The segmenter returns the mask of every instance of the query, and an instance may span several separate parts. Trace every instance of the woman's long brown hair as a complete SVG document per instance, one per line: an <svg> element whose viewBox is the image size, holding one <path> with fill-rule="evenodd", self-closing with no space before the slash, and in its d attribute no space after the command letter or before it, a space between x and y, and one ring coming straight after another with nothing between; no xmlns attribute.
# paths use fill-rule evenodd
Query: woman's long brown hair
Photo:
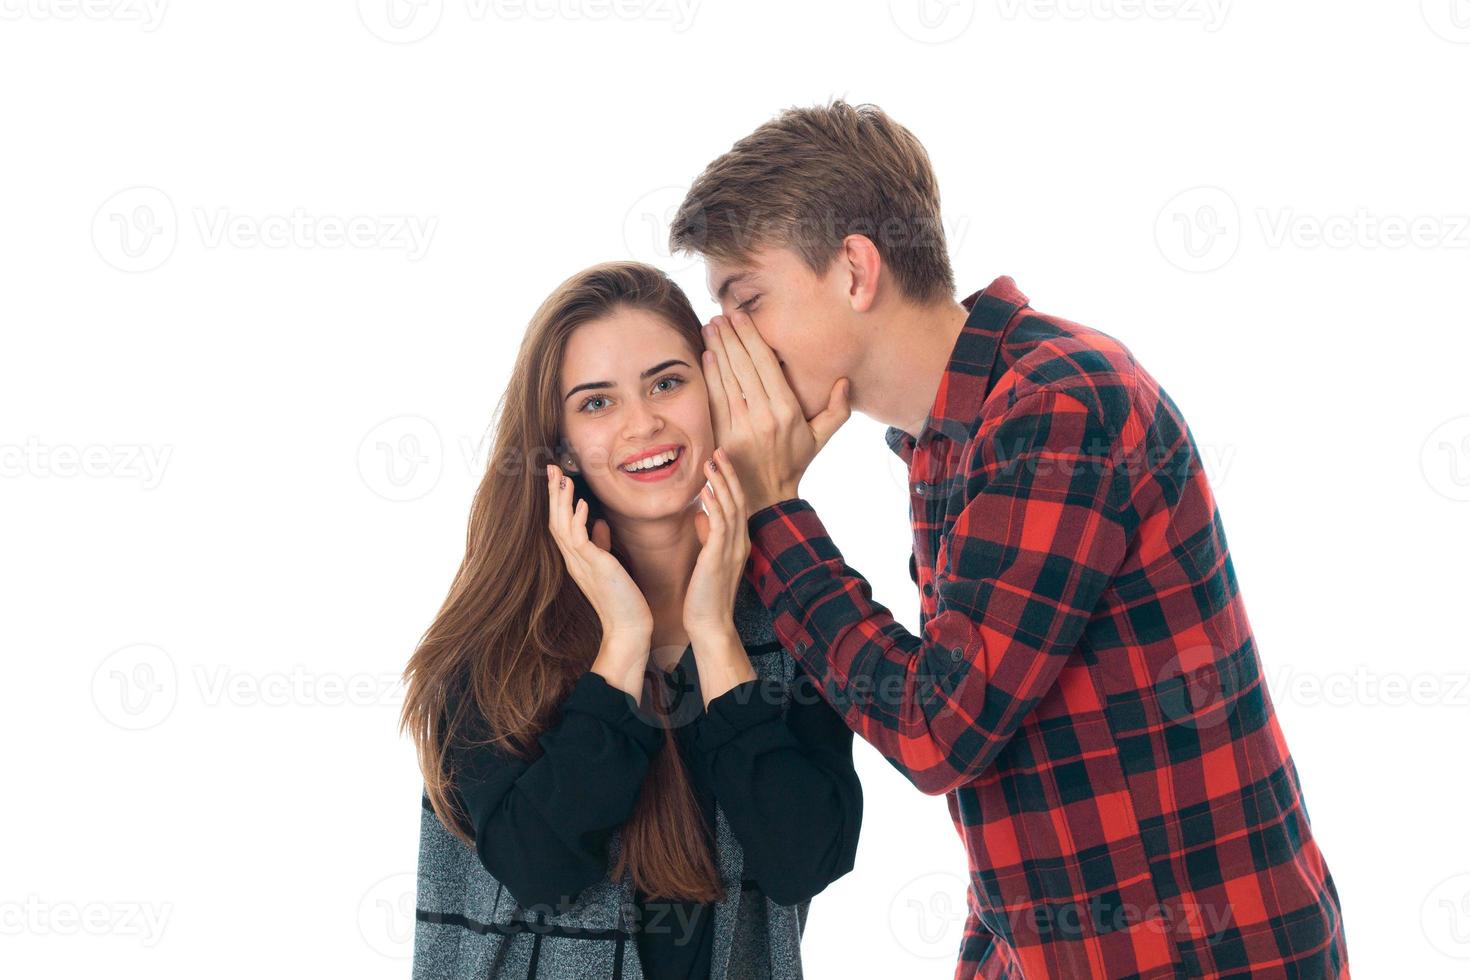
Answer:
<svg viewBox="0 0 1470 980"><path fill-rule="evenodd" d="M556 721L562 700L596 657L603 632L596 613L568 572L549 530L545 466L564 462L566 444L559 436L562 409L560 367L567 341L579 326L628 306L658 315L685 338L696 361L704 348L698 318L683 291L659 269L641 263L616 262L594 266L567 279L545 300L528 325L511 379L497 409L493 449L470 510L465 554L442 605L403 672L406 692L399 729L412 733L431 806L444 826L473 848L473 830L453 794L455 756L466 751L497 751L530 761L541 753L535 737ZM673 727L665 724L665 741L653 761L630 818L621 829L622 850L609 876L618 881L626 869L637 886L651 898L716 902L724 895L701 815L673 738ZM577 497L589 500L588 527L605 512L581 474L572 474ZM666 717L662 679L654 680L645 708ZM611 551L628 565L614 538Z"/></svg>

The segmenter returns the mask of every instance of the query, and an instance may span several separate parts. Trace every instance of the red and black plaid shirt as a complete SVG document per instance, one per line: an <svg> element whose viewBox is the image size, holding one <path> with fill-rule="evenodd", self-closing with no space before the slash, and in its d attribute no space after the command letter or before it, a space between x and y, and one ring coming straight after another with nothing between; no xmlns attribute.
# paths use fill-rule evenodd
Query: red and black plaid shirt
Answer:
<svg viewBox="0 0 1470 980"><path fill-rule="evenodd" d="M1337 892L1309 826L1297 774L1270 701L1219 514L1195 443L1177 406L1120 342L1080 324L1034 312L1009 276L963 301L969 311L919 439L891 426L885 439L908 465L914 546L910 572L921 593L920 633L912 635L872 598L869 583L845 562L809 502L798 496L751 514L749 578L767 604L781 640L853 728L925 793L944 794L970 862L969 910L955 978L1347 978L1347 955Z"/></svg>

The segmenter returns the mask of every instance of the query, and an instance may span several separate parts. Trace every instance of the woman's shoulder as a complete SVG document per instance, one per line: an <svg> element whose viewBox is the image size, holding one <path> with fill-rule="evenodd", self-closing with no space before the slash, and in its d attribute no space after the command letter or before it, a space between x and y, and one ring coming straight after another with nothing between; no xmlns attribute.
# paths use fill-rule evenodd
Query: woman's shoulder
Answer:
<svg viewBox="0 0 1470 980"><path fill-rule="evenodd" d="M765 606L754 588L746 578L742 577L736 594L733 612L734 624L746 648L755 652L753 648L780 647L769 610Z"/></svg>
<svg viewBox="0 0 1470 980"><path fill-rule="evenodd" d="M794 660L782 645L773 627L772 617L749 582L743 578L736 596L734 611L735 627L758 675L779 678L789 685L798 671Z"/></svg>

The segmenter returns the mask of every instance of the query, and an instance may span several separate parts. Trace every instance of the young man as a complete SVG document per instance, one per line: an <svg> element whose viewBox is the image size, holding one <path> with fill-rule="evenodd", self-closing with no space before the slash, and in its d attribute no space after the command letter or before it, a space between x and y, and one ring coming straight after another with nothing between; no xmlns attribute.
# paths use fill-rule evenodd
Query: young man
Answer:
<svg viewBox="0 0 1470 980"><path fill-rule="evenodd" d="M752 549L747 574L771 611L777 634L845 720L923 792L943 795L970 857L969 911L955 978L1336 978L1349 976L1338 894L1310 828L1297 773L1271 704L1221 522L1195 443L1178 407L1121 342L1077 323L1037 312L1005 275L958 304L940 221L937 183L922 144L875 107L840 103L787 111L740 141L698 177L672 224L671 246L705 257L711 292L724 312L707 326L706 373L717 433L745 489ZM886 445L907 463L914 542L909 571L921 593L920 633L906 632L847 563L797 486L803 472L853 408L887 424Z"/></svg>

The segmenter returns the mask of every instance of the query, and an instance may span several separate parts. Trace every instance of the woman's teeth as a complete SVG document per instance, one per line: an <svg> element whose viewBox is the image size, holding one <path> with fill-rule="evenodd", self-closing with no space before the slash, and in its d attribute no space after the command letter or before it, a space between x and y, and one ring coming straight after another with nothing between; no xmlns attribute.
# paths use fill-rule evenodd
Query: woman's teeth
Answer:
<svg viewBox="0 0 1470 980"><path fill-rule="evenodd" d="M658 468L671 462L677 457L680 450L671 450L654 456L645 458L621 468L627 472L638 472L644 470Z"/></svg>

